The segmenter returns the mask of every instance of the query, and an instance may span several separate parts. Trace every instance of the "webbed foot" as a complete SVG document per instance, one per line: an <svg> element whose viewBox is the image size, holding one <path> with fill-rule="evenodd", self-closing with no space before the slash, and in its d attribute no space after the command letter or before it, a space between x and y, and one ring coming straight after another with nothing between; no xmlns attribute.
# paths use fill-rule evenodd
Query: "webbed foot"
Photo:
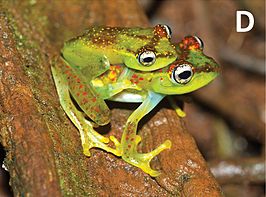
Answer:
<svg viewBox="0 0 266 197"><path fill-rule="evenodd" d="M170 149L171 147L171 141L169 140L167 140L162 144L158 147L152 151L148 153L138 153L137 150L137 146L141 140L141 137L138 135L136 135L135 139L131 140L133 141L129 143L126 143L126 147L124 147L124 151L122 157L125 161L141 169L146 173L153 177L160 175L160 172L152 169L150 166L150 163L152 159L162 151L166 149Z"/></svg>
<svg viewBox="0 0 266 197"><path fill-rule="evenodd" d="M112 153L117 156L121 156L122 154L121 146L117 139L115 137L111 136L110 139L101 135L92 129L90 131L86 133L86 136L84 140L82 140L83 152L86 156L91 156L90 149L93 148L99 148L108 152ZM116 148L112 148L108 146L108 144L110 141L110 140L114 143L115 147Z"/></svg>

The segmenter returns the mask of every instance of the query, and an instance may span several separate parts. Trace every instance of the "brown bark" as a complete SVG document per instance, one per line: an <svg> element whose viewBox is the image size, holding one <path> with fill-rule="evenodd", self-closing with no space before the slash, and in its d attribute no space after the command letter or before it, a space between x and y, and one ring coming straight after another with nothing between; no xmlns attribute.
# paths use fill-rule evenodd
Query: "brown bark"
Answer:
<svg viewBox="0 0 266 197"><path fill-rule="evenodd" d="M177 117L174 111L165 108L165 102L158 107L159 111L155 111L142 121L143 126L140 131L143 140L140 146L141 150L146 151L151 150L167 139L171 139L173 146L170 150L162 152L153 163L153 167L162 171L162 175L154 179L144 173L140 170L126 163L121 159L100 150L92 150L92 156L89 158L83 155L79 135L77 130L66 116L60 106L51 75L50 68L51 61L57 56L64 41L79 33L88 26L94 25L131 26L148 26L148 21L141 9L135 1L84 1L41 1L37 3L33 1L2 2L0 17L0 71L1 136L0 140L7 152L5 163L10 172L12 188L15 196L83 196L95 195L100 196L127 196L167 196L171 194L186 196L221 196L220 188L208 169L206 164L198 150L193 139L186 131L183 120ZM112 109L111 131L107 133L120 137L128 115L132 112L126 104L117 104L111 103ZM108 131L108 127L104 128Z"/></svg>

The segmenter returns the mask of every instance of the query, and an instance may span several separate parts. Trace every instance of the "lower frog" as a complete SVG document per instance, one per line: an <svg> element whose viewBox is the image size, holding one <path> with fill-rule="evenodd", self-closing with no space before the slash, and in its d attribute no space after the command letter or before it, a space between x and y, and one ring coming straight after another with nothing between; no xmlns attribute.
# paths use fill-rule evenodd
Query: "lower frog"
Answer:
<svg viewBox="0 0 266 197"><path fill-rule="evenodd" d="M138 122L147 114L167 95L178 95L194 91L206 85L214 79L219 74L219 66L214 60L203 53L203 43L198 37L192 36L187 36L176 47L179 58L175 62L168 66L159 70L148 72L137 71L120 65L112 65L109 70L99 76L88 81L84 75L77 76L72 71L70 66L58 66L52 67L52 71L61 104L64 110L80 132L84 155L90 156L90 149L95 147L122 157L122 159L131 164L140 168L145 172L154 177L161 173L150 167L150 161L162 151L171 147L171 141L167 140L154 150L148 153L139 153L136 149L142 138L137 133ZM131 114L126 123L122 137L121 142L113 136L109 138L101 135L93 129L95 126L106 124L110 121L109 111L103 111L101 107L106 105L104 99L122 102L126 102L141 103L141 105ZM108 144L110 140L114 143L115 148L110 147ZM79 106L81 110L78 110L73 101ZM87 115L91 120L86 119ZM93 90L88 87L94 87Z"/></svg>

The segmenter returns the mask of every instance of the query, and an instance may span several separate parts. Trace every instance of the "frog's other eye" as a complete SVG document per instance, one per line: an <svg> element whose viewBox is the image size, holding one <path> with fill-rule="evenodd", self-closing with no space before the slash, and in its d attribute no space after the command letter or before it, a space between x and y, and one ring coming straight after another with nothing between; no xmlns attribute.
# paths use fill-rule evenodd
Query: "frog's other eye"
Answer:
<svg viewBox="0 0 266 197"><path fill-rule="evenodd" d="M193 36L199 44L200 48L203 49L204 48L204 44L202 40L202 39L197 36Z"/></svg>
<svg viewBox="0 0 266 197"><path fill-rule="evenodd" d="M171 80L175 83L184 84L188 83L191 79L193 75L192 67L188 64L186 63L179 65L173 69L173 70L171 74Z"/></svg>
<svg viewBox="0 0 266 197"><path fill-rule="evenodd" d="M150 66L155 62L156 58L156 56L154 52L152 51L145 51L141 53L140 53L138 57L138 59L139 63L145 66Z"/></svg>
<svg viewBox="0 0 266 197"><path fill-rule="evenodd" d="M164 27L166 32L168 36L168 38L171 38L172 32L171 28L167 25L163 25L163 27Z"/></svg>
<svg viewBox="0 0 266 197"><path fill-rule="evenodd" d="M195 36L186 36L179 45L180 48L186 50L195 50L200 49L198 50L203 50L204 46L203 42L199 37Z"/></svg>

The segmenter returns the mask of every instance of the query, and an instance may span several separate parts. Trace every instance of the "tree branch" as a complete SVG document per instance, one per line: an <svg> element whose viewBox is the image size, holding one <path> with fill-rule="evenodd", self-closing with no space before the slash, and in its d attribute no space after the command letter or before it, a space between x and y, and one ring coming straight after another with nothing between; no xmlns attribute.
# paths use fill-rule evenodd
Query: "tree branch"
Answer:
<svg viewBox="0 0 266 197"><path fill-rule="evenodd" d="M223 184L242 183L264 183L265 181L265 163L264 158L241 158L237 160L230 160L214 161L210 162L211 171L213 172L214 176L218 179L219 183Z"/></svg>

